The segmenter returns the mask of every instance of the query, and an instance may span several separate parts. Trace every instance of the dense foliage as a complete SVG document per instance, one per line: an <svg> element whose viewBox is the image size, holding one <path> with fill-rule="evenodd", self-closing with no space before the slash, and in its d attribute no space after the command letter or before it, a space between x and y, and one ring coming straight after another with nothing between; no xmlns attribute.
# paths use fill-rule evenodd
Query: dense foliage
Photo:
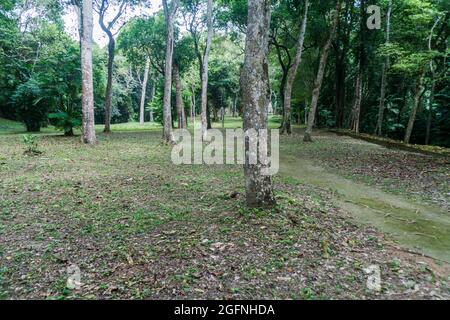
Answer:
<svg viewBox="0 0 450 320"><path fill-rule="evenodd" d="M316 125L322 127L350 128L355 97L354 90L360 63L363 76L360 121L361 132L373 134L377 124L384 63L388 57L390 64L386 70L386 87L385 110L381 129L382 135L397 139L403 139L414 105L415 94L420 93L420 103L413 121L411 143L424 144L429 129L428 144L450 146L450 134L448 37L450 33L448 1L439 0L407 0L389 1L345 0L340 15L337 34L333 41L319 100ZM62 10L73 8L73 2L50 0L1 0L0 13L0 117L23 121L28 131L37 131L43 126L53 124L70 134L80 125L81 111L81 88L79 40L67 35ZM146 61L150 61L149 80L146 84L145 101L146 109L145 120L161 121L165 46L165 20L162 8L154 8L154 14L131 16L118 34L113 74L112 123L137 121ZM239 99L239 78L243 57L247 11L247 0L222 0L214 2L214 36L211 49L208 90L208 121L218 121L222 109L234 115L240 112ZM201 62L206 36L206 0L182 0L175 27L174 65L179 68L182 84L182 97L187 115L200 113ZM273 113L283 115L283 93L296 50L295 46L304 7L303 0L273 1L270 41L270 69ZM323 0L310 4L302 63L299 67L292 94L292 122L305 123L322 47L329 33L330 17L335 1ZM107 49L96 46L94 52L95 119L98 124L104 121L104 102L107 68ZM369 5L379 5L381 13L381 29L368 29L365 24L371 13L366 11ZM392 2L390 42L386 42L386 14ZM173 98L173 120L178 119Z"/></svg>

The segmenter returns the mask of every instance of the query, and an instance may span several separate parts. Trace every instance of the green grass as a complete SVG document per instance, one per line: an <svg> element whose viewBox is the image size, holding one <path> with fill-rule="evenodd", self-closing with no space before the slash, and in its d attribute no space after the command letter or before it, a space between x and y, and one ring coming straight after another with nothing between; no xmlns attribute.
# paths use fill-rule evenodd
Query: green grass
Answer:
<svg viewBox="0 0 450 320"><path fill-rule="evenodd" d="M1 118L0 119L0 134L20 133L26 131L24 126L21 123L14 121Z"/></svg>
<svg viewBox="0 0 450 320"><path fill-rule="evenodd" d="M289 176L275 176L278 206L271 210L250 210L245 207L243 166L174 166L170 159L171 148L161 143L161 128L155 125L130 123L113 126L114 135L101 134L102 125L97 126L99 144L92 146L82 145L77 137L40 135L39 148L43 153L35 156L25 155L20 134L0 135L0 237L0 298L71 299L115 298L132 299L154 298L231 299L286 298L311 299L323 297L344 298L377 297L366 292L364 273L352 267L360 254L369 258L365 264L375 261L391 261L388 251L379 249L378 242L368 241L379 234L356 227L329 202L329 194L323 190L301 183ZM402 277L416 278L418 271L402 262L403 273L393 273L387 265L385 275L394 289L401 292ZM65 270L70 263L75 263L81 270L82 290L68 290L65 286L67 276ZM297 148L296 137L282 137L284 148ZM243 123L239 118L227 119L226 126L231 128ZM325 241L333 251L325 257L323 253ZM443 283L439 288L434 288L440 295L446 287ZM271 127L277 127L279 119L271 119ZM419 277L420 288L429 284ZM230 197L230 193L238 193L237 197Z"/></svg>

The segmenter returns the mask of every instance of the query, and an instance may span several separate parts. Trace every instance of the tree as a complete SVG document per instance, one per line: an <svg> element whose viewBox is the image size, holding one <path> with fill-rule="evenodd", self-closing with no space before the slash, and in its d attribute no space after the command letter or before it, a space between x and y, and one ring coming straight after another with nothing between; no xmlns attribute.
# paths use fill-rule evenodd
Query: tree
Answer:
<svg viewBox="0 0 450 320"><path fill-rule="evenodd" d="M213 33L212 16L213 5L212 0L208 0L207 9L207 27L208 31L205 49L202 62L202 69L201 84L202 88L201 93L201 119L202 135L202 139L205 140L207 136L207 102L208 74L208 69L209 53L211 45L212 37Z"/></svg>
<svg viewBox="0 0 450 320"><path fill-rule="evenodd" d="M179 4L179 0L172 0L169 6L167 0L163 0L164 13L166 22L166 51L165 58L164 81L163 115L163 122L164 126L163 133L163 138L165 142L170 144L175 142L172 131L171 99L172 75L173 52L174 46L174 23L175 15L178 9Z"/></svg>
<svg viewBox="0 0 450 320"><path fill-rule="evenodd" d="M267 129L268 113L268 107L270 99L270 92L268 70L268 42L270 19L271 15L270 6L270 0L248 0L248 20L244 63L241 75L241 96L244 115L244 131L253 129L260 133L262 130ZM262 163L252 164L249 162L250 152L256 152L249 149L250 141L245 142L245 153L246 157L244 167L246 191L246 199L248 207L266 207L274 205L275 201L271 176L262 174L266 166ZM268 141L260 136L258 143L258 150L264 149L267 150Z"/></svg>
<svg viewBox="0 0 450 320"><path fill-rule="evenodd" d="M404 143L407 144L410 142L410 139L414 124L417 112L420 102L422 94L424 89L423 84L423 80L424 74L422 73L417 81L415 90L413 106L410 115L407 128L405 134Z"/></svg>
<svg viewBox="0 0 450 320"><path fill-rule="evenodd" d="M347 89L346 91L346 83L347 71L349 63L347 63L349 59L348 54L350 47L354 15L353 9L355 0L347 0L345 4L345 9L343 14L343 18L339 19L338 22L337 33L335 38L336 40L333 46L335 54L335 110L335 126L338 128L342 128L344 124L346 98Z"/></svg>
<svg viewBox="0 0 450 320"><path fill-rule="evenodd" d="M107 82L104 107L105 109L105 125L104 132L108 134L111 130L110 126L111 122L111 118L113 75L113 69L115 50L115 41L114 37L123 25L123 24L115 31L113 31L117 23L124 13L130 1L128 0L96 0L96 10L99 15L99 23L101 28L108 35L108 53L107 76ZM117 12L109 22L106 21L106 15L112 7L117 7Z"/></svg>
<svg viewBox="0 0 450 320"><path fill-rule="evenodd" d="M357 75L355 85L354 105L353 105L351 122L352 128L351 128L354 132L359 133L360 131L360 123L362 98L363 86L363 79L365 67L366 60L365 51L365 40L364 36L365 30L365 0L361 0L360 5L360 17L359 40L357 56Z"/></svg>
<svg viewBox="0 0 450 320"><path fill-rule="evenodd" d="M288 73L286 85L284 93L284 107L283 120L282 124L281 133L287 132L285 133L291 134L291 105L292 89L295 78L297 74L298 67L300 64L303 50L303 46L306 30L309 2L310 1L306 0L305 5L304 14L297 43L296 54L292 65Z"/></svg>
<svg viewBox="0 0 450 320"><path fill-rule="evenodd" d="M375 130L375 135L381 136L385 105L385 100L387 81L386 76L387 78L387 71L389 67L390 63L389 55L387 56L382 66L381 86L380 101L379 107L377 124ZM387 12L386 17L386 40L385 45L389 45L390 41L390 29L391 23L390 23L392 7L392 0L389 0Z"/></svg>
<svg viewBox="0 0 450 320"><path fill-rule="evenodd" d="M139 117L139 121L140 125L144 125L145 109L145 104L146 92L148 80L150 65L150 60L148 57L146 60L144 71L144 75L143 80L141 84L141 96L140 100Z"/></svg>
<svg viewBox="0 0 450 320"><path fill-rule="evenodd" d="M82 8L82 28L81 51L82 84L82 112L83 116L82 121L82 142L88 144L96 144L96 137L94 123L94 101L93 78L92 49L93 19L93 11L92 0L88 1L83 1Z"/></svg>
<svg viewBox="0 0 450 320"><path fill-rule="evenodd" d="M330 13L333 15L330 33L328 39L323 48L322 51L316 78L314 83L314 87L313 91L307 125L305 132L303 141L307 142L311 142L312 140L311 136L317 110L317 106L323 79L328 57L328 53L331 46L332 41L335 36L341 8L341 0L337 0L335 10Z"/></svg>
<svg viewBox="0 0 450 320"><path fill-rule="evenodd" d="M212 0L187 0L183 2L183 15L186 28L191 35L194 43L194 47L198 62L199 68L199 76L201 83L201 122L202 140L206 139L209 120L208 98L209 58L210 51L213 34L213 4ZM206 2L206 13L205 17L206 23L206 38L203 50L201 48L202 21L201 16L204 11L204 5Z"/></svg>
<svg viewBox="0 0 450 320"><path fill-rule="evenodd" d="M429 144L430 138L431 125L433 116L433 106L436 87L436 79L437 77L436 72L436 68L432 57L430 60L431 85L430 91L429 104L429 109L428 113L426 130L425 143L427 145ZM442 17L438 17L432 27L430 33L428 43L428 48L430 52L431 54L432 52L432 40L434 31L441 18Z"/></svg>

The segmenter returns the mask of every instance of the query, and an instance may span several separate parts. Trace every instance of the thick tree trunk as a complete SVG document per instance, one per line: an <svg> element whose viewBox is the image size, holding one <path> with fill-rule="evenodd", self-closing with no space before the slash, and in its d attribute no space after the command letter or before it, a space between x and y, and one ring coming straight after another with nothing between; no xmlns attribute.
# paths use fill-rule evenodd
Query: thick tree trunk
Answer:
<svg viewBox="0 0 450 320"><path fill-rule="evenodd" d="M176 105L177 113L178 127L179 129L183 129L187 127L186 117L185 116L184 103L182 97L182 86L180 74L178 65L174 64L174 73L176 89Z"/></svg>
<svg viewBox="0 0 450 320"><path fill-rule="evenodd" d="M244 65L243 65L240 82L241 86L242 102L244 114L244 130L254 129L258 132L267 128L268 120L267 110L270 100L270 91L268 69L268 38L270 23L270 0L248 0L248 18ZM249 161L250 153L256 152L250 148L250 141L245 142L245 152L246 156L244 168L246 191L246 199L248 207L268 207L275 204L271 176L262 174L266 168L264 163L250 164ZM262 148L268 150L268 140L260 137L257 143L259 151Z"/></svg>
<svg viewBox="0 0 450 320"><path fill-rule="evenodd" d="M378 116L377 124L375 130L375 135L382 136L382 125L384 116L385 104L385 100L387 80L387 70L390 65L390 60L388 56L385 62L382 66L381 90L380 96L380 100ZM386 46L390 41L390 21L392 6L392 0L389 0L388 9L386 17Z"/></svg>
<svg viewBox="0 0 450 320"><path fill-rule="evenodd" d="M150 66L150 62L149 58L147 58L145 67L144 72L144 76L141 90L140 109L140 118L139 116L140 121L140 125L144 125L145 117L145 108L146 92L148 80L148 75Z"/></svg>
<svg viewBox="0 0 450 320"><path fill-rule="evenodd" d="M283 93L284 95L284 117L281 132L282 133L292 134L291 127L291 107L292 89L297 73L299 64L300 66L303 49L303 45L306 31L309 2L310 1L306 0L305 3L305 9L303 18L297 43L296 53L293 64L288 73L285 90Z"/></svg>
<svg viewBox="0 0 450 320"><path fill-rule="evenodd" d="M212 37L213 33L212 16L213 4L212 0L208 0L207 9L207 27L208 31L207 36L206 45L203 57L202 65L201 84L201 121L202 139L205 140L207 136L208 122L207 116L208 111L207 102L208 77L209 57L209 53L211 45Z"/></svg>
<svg viewBox="0 0 450 320"><path fill-rule="evenodd" d="M91 1L83 1L82 14L82 27L81 54L82 82L82 142L88 144L96 144L96 137L94 123L94 102L93 79L92 48L93 18L93 10Z"/></svg>
<svg viewBox="0 0 450 320"><path fill-rule="evenodd" d="M167 3L167 0L163 0L163 4L166 23L166 51L165 62L164 87L163 110L163 122L164 126L163 133L163 138L165 142L171 144L175 142L172 130L171 98L172 80L173 48L174 50L174 17L176 12L178 8L179 0L172 0L170 8Z"/></svg>
<svg viewBox="0 0 450 320"><path fill-rule="evenodd" d="M423 73L422 73L419 78L417 82L415 91L413 107L410 116L404 139L404 143L407 144L410 142L410 138L412 133L415 120L417 112L420 102L423 91Z"/></svg>
<svg viewBox="0 0 450 320"><path fill-rule="evenodd" d="M323 79L328 57L329 50L334 37L335 37L340 14L341 6L341 0L337 0L336 6L333 19L329 37L324 47L323 47L318 70L314 85L308 119L303 141L309 142L313 141L311 135L315 121L315 117L317 109L317 106Z"/></svg>

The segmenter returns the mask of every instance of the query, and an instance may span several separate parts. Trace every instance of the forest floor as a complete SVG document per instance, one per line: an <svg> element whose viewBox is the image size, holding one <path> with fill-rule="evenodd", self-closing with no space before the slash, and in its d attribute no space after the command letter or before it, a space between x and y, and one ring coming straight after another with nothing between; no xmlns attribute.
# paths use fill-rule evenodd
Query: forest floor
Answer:
<svg viewBox="0 0 450 320"><path fill-rule="evenodd" d="M272 210L249 210L244 207L242 166L174 166L170 159L170 147L161 144L161 129L134 132L126 126L124 130L107 135L99 134L99 144L93 147L81 145L78 137L67 138L53 135L40 135L39 148L43 153L35 156L25 155L20 134L0 135L0 298L75 299L198 299L412 299L450 299L450 267L444 255L437 260L411 251L423 252L436 257L441 251L438 242L448 246L448 236L432 230L403 230L404 234L413 233L416 241L412 246L404 245L406 239L375 218L363 220L365 207L368 215L382 214L387 220L406 219L403 223L422 227L421 214L434 213L426 218L435 226L435 219L449 208L449 168L444 159L387 149L364 142L319 131L313 144L302 144L299 133L281 139L282 171L274 180L278 205ZM381 291L368 290L367 283L367 267L381 270ZM71 265L81 269L81 289L67 289L68 269ZM428 246L437 250L428 252L424 233L439 239ZM417 215L414 219L409 216L411 209ZM381 197L390 201L373 201ZM365 200L361 193L369 194Z"/></svg>

